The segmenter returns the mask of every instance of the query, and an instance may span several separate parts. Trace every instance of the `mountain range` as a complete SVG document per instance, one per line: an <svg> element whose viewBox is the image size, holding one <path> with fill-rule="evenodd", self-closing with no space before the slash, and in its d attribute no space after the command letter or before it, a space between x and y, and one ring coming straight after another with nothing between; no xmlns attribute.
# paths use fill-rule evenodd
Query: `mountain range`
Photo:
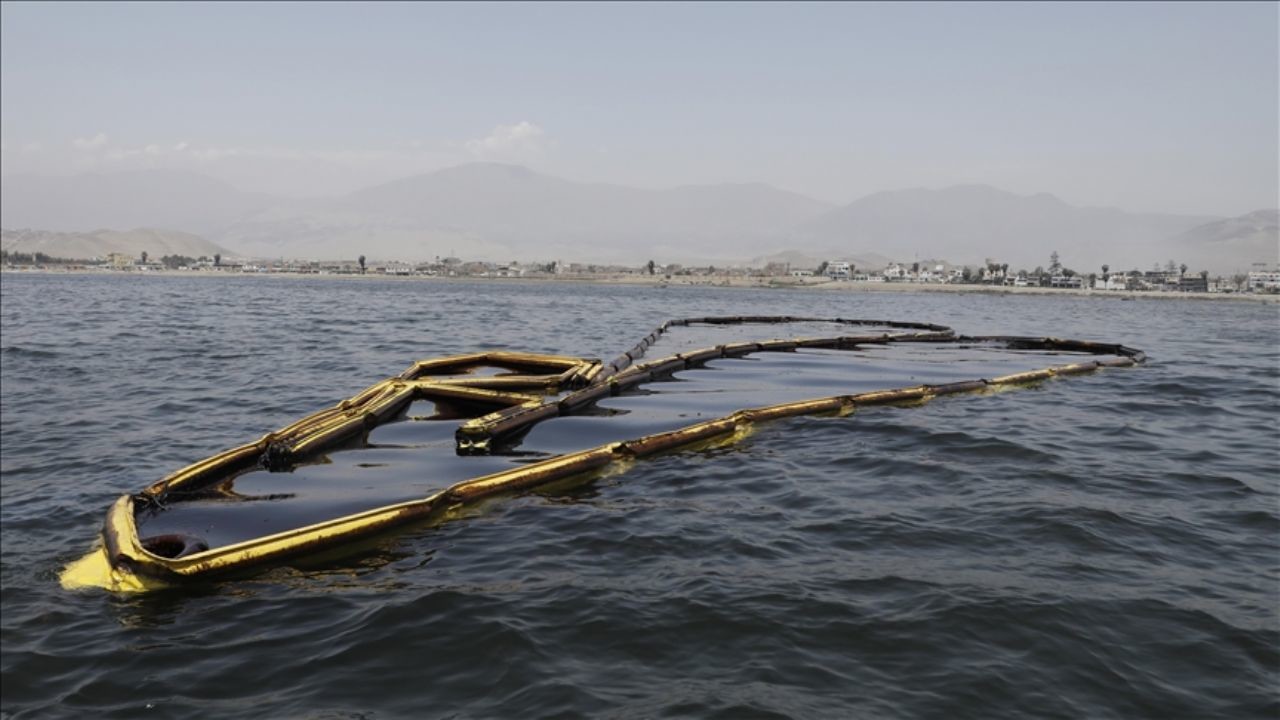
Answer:
<svg viewBox="0 0 1280 720"><path fill-rule="evenodd" d="M224 182L193 173L157 170L65 177L7 175L0 184L0 226L83 233L99 228L162 227L193 233L244 257L354 258L420 260L442 255L494 260L549 260L641 263L645 261L730 264L789 250L813 257L886 257L901 261L942 257L956 263L1006 262L1015 267L1047 266L1049 253L1057 251L1066 265L1087 273L1099 265L1147 267L1171 259L1215 272L1233 272L1254 262L1277 262L1276 210L1260 211L1240 218L1132 213L1110 208L1075 207L1049 194L1020 195L983 185L878 192L841 207L759 183L686 186L657 190L560 179L514 165L472 163L382 184L336 197L295 199L242 191Z"/></svg>

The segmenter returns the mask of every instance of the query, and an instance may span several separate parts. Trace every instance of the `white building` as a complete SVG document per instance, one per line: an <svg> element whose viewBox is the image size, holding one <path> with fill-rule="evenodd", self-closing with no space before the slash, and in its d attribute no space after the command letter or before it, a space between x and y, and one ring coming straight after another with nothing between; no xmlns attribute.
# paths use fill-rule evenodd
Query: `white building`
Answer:
<svg viewBox="0 0 1280 720"><path fill-rule="evenodd" d="M1262 270L1248 272L1248 289L1253 292L1268 290L1280 290L1280 270Z"/></svg>

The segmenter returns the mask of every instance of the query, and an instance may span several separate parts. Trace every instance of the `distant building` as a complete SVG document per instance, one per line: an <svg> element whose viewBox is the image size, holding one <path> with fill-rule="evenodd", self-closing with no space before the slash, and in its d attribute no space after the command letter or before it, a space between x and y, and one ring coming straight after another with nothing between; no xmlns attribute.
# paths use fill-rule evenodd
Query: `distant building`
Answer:
<svg viewBox="0 0 1280 720"><path fill-rule="evenodd" d="M1257 292L1260 291L1273 291L1280 290L1280 270L1262 270L1258 271L1249 271L1247 285L1249 290Z"/></svg>
<svg viewBox="0 0 1280 720"><path fill-rule="evenodd" d="M1209 290L1207 275L1194 274L1196 275L1184 275L1179 280L1179 285L1178 289L1183 292L1208 292Z"/></svg>
<svg viewBox="0 0 1280 720"><path fill-rule="evenodd" d="M1159 290L1177 290L1179 285L1179 273L1162 270L1144 271L1141 280L1141 284L1146 286L1146 289Z"/></svg>
<svg viewBox="0 0 1280 720"><path fill-rule="evenodd" d="M838 261L828 261L825 275L836 280L848 280L851 274L851 268L850 263Z"/></svg>

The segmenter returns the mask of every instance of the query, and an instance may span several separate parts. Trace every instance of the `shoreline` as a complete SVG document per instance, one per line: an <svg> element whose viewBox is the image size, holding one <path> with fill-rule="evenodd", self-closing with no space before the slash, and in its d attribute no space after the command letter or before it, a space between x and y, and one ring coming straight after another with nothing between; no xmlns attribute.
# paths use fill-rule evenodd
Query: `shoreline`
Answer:
<svg viewBox="0 0 1280 720"><path fill-rule="evenodd" d="M1269 304L1280 304L1280 294L1128 291L1030 287L842 281L796 282L791 279L742 277L682 278L665 279L659 276L619 275L532 277L497 277L467 276L449 277L414 275L269 273L175 270L144 272L121 272L84 269L26 268L7 268L0 268L0 275L109 275L139 277L228 277L277 278L301 281L323 279L327 280L465 283L546 283L645 286L667 289L698 287L777 290L782 291L806 290L852 293L934 293L1002 295L1026 295L1134 300L1192 300L1226 302L1259 302Z"/></svg>

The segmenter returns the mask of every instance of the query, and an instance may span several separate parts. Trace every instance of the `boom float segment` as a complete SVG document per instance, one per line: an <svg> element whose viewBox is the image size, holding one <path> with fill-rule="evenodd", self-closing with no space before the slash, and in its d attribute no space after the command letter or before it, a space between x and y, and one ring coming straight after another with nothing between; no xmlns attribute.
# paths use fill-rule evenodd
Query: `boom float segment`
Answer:
<svg viewBox="0 0 1280 720"><path fill-rule="evenodd" d="M609 364L592 359L508 352L487 352L420 361L402 373L255 441L182 468L139 493L121 497L110 507L101 534L101 547L64 569L60 580L66 588L99 587L119 592L148 590L249 569L381 533L404 524L444 518L483 499L628 464L653 455L746 436L754 424L804 415L850 414L861 408L892 404L917 404L942 396L1037 383L1053 378L1142 363L1146 354L1126 346L1046 337L957 336L946 326L911 322L764 316L693 318L667 321ZM420 499L397 503L215 548L178 536L140 537L136 519L138 509L200 494L252 468L283 469L335 449L363 441L372 428L399 417L414 399L432 400L444 417L470 417L455 433L458 454L485 454L521 435L544 419L588 410L598 401L650 381L718 359L807 348L847 350L894 343L993 344L1009 349L1081 353L1114 356L989 378L897 388L749 408L672 430L574 452L456 483ZM885 328L900 332L728 343L638 363L650 347L672 327L700 324L782 324L799 322ZM497 368L506 374L477 376L479 368Z"/></svg>

